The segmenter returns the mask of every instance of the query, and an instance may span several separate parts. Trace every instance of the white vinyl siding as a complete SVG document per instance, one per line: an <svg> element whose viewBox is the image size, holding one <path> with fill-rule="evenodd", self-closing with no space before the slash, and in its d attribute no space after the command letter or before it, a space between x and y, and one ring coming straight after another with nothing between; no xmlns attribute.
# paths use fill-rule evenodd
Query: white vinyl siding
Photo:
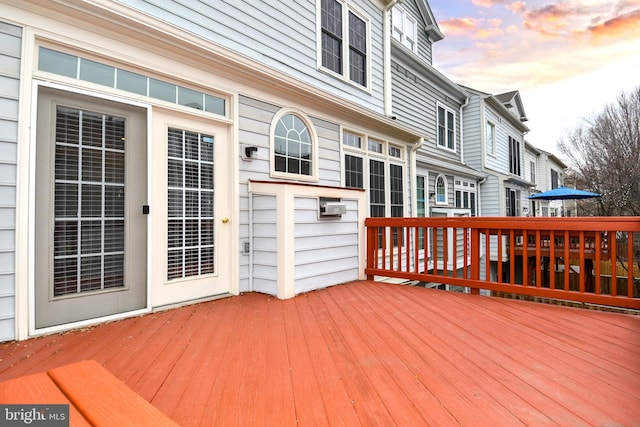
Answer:
<svg viewBox="0 0 640 427"><path fill-rule="evenodd" d="M318 219L318 198L298 197L295 200L295 274L295 294L358 279L359 275L358 230L358 201L342 199L341 202L347 206L347 213L338 219Z"/></svg>
<svg viewBox="0 0 640 427"><path fill-rule="evenodd" d="M22 43L22 28L0 22L0 111L2 111L0 119L0 342L15 339L15 306L16 284L15 274L16 214L16 190L18 123L20 75Z"/></svg>
<svg viewBox="0 0 640 427"><path fill-rule="evenodd" d="M240 55L260 63L280 73L286 74L326 92L364 106L380 113L384 113L383 84L383 62L382 9L378 3L363 0L349 1L349 6L369 20L369 91L362 90L362 86L352 83L347 79L339 80L331 73L324 72L318 64L320 31L318 13L320 0L307 0L296 2L289 0L275 3L267 0L224 2L168 2L164 0L123 0L122 3L180 28L201 38L203 44L210 43L230 50Z"/></svg>
<svg viewBox="0 0 640 427"><path fill-rule="evenodd" d="M266 293L272 295L277 295L278 264L277 247L277 201L275 196L265 195L252 195L253 217L252 232L253 238L251 243L253 254L253 290L259 292Z"/></svg>

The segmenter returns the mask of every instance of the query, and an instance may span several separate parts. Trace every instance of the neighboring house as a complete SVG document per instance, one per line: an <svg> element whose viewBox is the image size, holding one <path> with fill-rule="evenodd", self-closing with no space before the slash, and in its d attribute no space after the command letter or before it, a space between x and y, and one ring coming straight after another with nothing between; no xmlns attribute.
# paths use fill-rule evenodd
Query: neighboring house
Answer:
<svg viewBox="0 0 640 427"><path fill-rule="evenodd" d="M526 117L518 91L494 96L471 88L466 88L470 95L470 100L464 108L464 159L467 165L484 173L489 177L480 185L480 197L481 203L479 211L481 216L521 216L525 214L521 208L528 206L528 198L531 185L530 177L525 175L525 151L524 136L530 129L525 125Z"/></svg>
<svg viewBox="0 0 640 427"><path fill-rule="evenodd" d="M528 216L530 188L533 185L525 172L525 149L524 136L530 129L523 123L527 120L518 91L496 96L470 88L466 88L470 95L470 99L464 109L463 126L465 130L464 143L464 161L470 166L486 174L487 178L480 185L480 216ZM490 276L495 279L497 275L498 244L497 239L492 238L489 246ZM502 259L507 263L508 259L506 240L503 239ZM486 262L480 262L481 270L485 269ZM487 255L482 248L481 253L482 260Z"/></svg>
<svg viewBox="0 0 640 427"><path fill-rule="evenodd" d="M564 186L564 172L568 166L563 161L553 154L537 148L526 142L527 160L525 164L527 167L526 174L532 178L533 185L531 194L542 192ZM575 203L572 201L561 201L529 200L529 205L528 210L531 216L542 216L546 217L563 216L571 216L575 214Z"/></svg>
<svg viewBox="0 0 640 427"><path fill-rule="evenodd" d="M435 125L420 131L388 114L391 103L390 9L393 2L314 0L271 2L176 2L149 0L45 2L24 0L0 3L1 102L0 181L0 340L17 339L146 312L153 309L248 291L261 291L285 298L310 290L364 277L364 218L368 216L410 216L416 151L426 134L435 136ZM457 100L446 107L456 110L464 97L451 86Z"/></svg>
<svg viewBox="0 0 640 427"><path fill-rule="evenodd" d="M434 68L432 64L433 44L443 38L428 3L423 0L406 0L394 6L391 13L392 27L391 49L392 105L390 113L397 122L408 125L424 136L423 141L414 148L416 155L412 174L415 190L412 194L411 207L414 216L477 216L478 192L478 182L487 176L466 165L463 160L464 134L462 123L463 107L468 102L468 93ZM453 247L451 247L446 268L453 269ZM463 250L457 250L460 258ZM438 259L442 259L442 254L438 254Z"/></svg>

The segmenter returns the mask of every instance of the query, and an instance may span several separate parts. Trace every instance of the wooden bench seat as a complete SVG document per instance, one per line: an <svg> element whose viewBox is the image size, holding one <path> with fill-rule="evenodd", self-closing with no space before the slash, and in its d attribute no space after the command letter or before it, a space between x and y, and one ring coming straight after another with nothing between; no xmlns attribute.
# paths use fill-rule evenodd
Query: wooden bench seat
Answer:
<svg viewBox="0 0 640 427"><path fill-rule="evenodd" d="M70 404L70 426L177 426L177 424L93 360L88 360L52 369L48 372L17 378L0 383L0 403L7 404Z"/></svg>

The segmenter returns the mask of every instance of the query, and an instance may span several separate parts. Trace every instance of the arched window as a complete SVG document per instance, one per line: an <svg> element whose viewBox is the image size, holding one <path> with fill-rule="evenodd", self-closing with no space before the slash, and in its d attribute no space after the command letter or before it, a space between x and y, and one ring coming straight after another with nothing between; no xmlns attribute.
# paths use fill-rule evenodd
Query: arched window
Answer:
<svg viewBox="0 0 640 427"><path fill-rule="evenodd" d="M300 114L292 112L285 112L275 116L272 128L272 148L273 156L272 175L295 175L305 177L308 179L315 179L316 175L315 136L310 122Z"/></svg>
<svg viewBox="0 0 640 427"><path fill-rule="evenodd" d="M447 204L447 181L445 175L438 175L435 182L436 198L436 204Z"/></svg>

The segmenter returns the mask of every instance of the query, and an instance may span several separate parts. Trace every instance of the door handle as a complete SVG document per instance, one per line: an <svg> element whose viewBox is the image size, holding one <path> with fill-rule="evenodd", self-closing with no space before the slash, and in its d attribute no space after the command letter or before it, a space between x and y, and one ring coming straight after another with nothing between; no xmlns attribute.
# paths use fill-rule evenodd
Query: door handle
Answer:
<svg viewBox="0 0 640 427"><path fill-rule="evenodd" d="M225 217L222 218L222 223L225 224L227 224L229 222L229 218Z"/></svg>

